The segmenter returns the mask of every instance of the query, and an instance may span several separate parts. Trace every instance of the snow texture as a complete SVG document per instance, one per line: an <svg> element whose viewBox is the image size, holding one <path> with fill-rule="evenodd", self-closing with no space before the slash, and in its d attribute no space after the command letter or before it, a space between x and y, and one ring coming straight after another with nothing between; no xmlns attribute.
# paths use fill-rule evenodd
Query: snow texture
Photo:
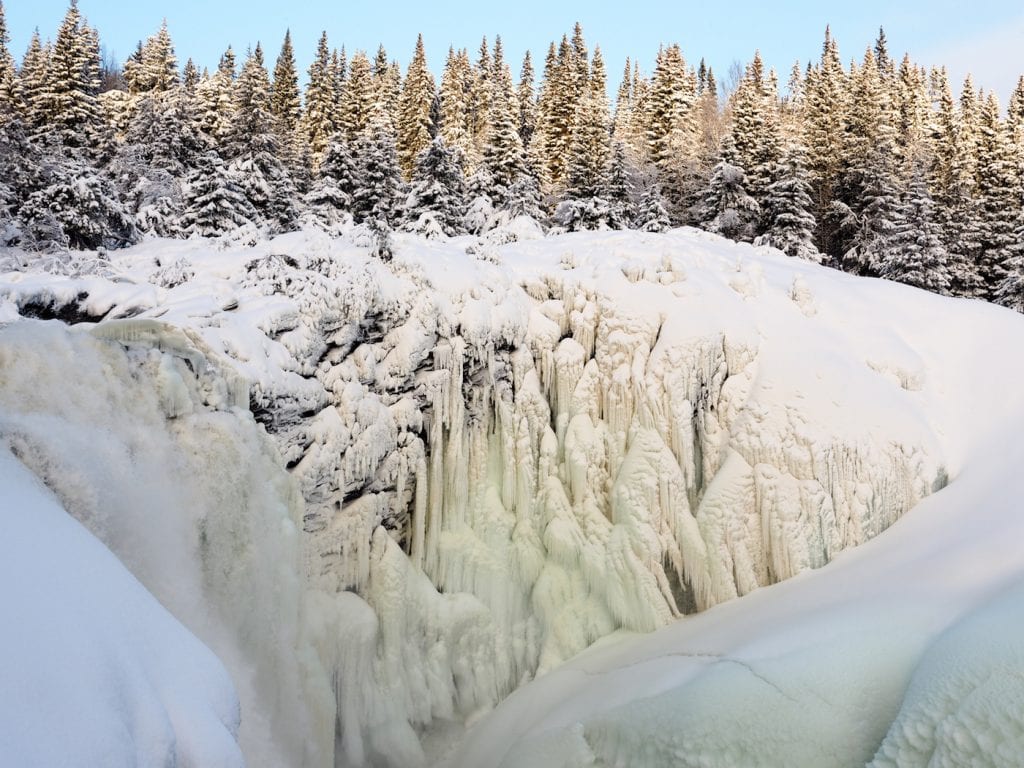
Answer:
<svg viewBox="0 0 1024 768"><path fill-rule="evenodd" d="M915 507L942 511L982 431L961 404L993 388L978 371L999 381L1020 373L1012 360L983 358L972 342L975 324L1019 349L1021 330L1008 312L925 295L905 287L858 279L696 231L570 234L538 240L496 230L485 237L424 240L398 232L390 264L370 259L364 226L335 239L309 230L248 247L157 240L113 255L105 272L77 267L62 277L24 269L0 277L0 316L102 320L89 331L18 321L1 331L13 375L0 379L0 436L117 555L170 610L222 657L240 690L243 750L257 764L423 766L444 753L443 740L535 678L471 731L454 765L616 765L629 754L631 764L755 765L751 745L766 744L770 764L827 765L831 755L872 757L900 709L902 692L928 640L967 607L918 582L925 608L909 602L910 590L885 591L872 566L840 579L893 534L861 547ZM897 723L946 717L931 705L928 675L922 705L908 704ZM891 754L910 748L893 732L884 745ZM863 596L852 607L835 602L850 591ZM809 696L825 696L835 707L808 706ZM917 562L888 555L912 575ZM807 575L856 546L835 565Z"/></svg>

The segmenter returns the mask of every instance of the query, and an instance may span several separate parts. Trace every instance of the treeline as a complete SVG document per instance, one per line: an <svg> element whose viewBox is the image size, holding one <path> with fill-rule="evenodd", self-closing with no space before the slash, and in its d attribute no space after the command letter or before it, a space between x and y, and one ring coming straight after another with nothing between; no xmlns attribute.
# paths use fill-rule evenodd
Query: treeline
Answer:
<svg viewBox="0 0 1024 768"><path fill-rule="evenodd" d="M259 44L239 63L229 47L212 73L178 61L166 25L138 47L119 72L101 66L99 38L72 2L53 44L35 35L19 67L11 57L0 4L0 243L30 249L120 247L147 235L259 237L313 224L334 232L352 222L367 224L383 243L392 229L404 229L431 237L484 233L523 216L554 230L637 228L652 231L688 224L861 274L885 277L943 293L982 298L1024 311L1024 77L1004 114L995 95L977 90L969 77L955 99L944 68L926 69L891 57L883 33L859 60L844 68L836 41L827 32L820 61L793 69L784 88L756 55L727 93L709 67L689 65L678 45L662 46L650 77L627 59L613 109L600 48L589 49L580 26L547 49L538 84L529 52L515 78L498 39L474 52L450 49L439 85L429 70L420 38L405 74L381 46L375 56L333 48L323 34L303 91L287 32L271 73Z"/></svg>

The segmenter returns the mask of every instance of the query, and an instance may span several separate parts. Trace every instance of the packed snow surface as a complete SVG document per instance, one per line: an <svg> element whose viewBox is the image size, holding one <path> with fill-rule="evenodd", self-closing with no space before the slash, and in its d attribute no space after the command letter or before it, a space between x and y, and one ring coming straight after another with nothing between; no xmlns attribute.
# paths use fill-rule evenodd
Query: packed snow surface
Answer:
<svg viewBox="0 0 1024 768"><path fill-rule="evenodd" d="M1015 582L1024 571L1017 549L1020 450L1003 439L1024 427L1024 407L1011 393L1023 376L1024 322L1010 312L842 274L688 229L664 234L596 233L533 239L527 226L489 236L429 242L399 235L393 263L371 260L360 228L336 240L308 230L246 248L207 241L154 241L107 257L51 261L45 274L15 253L0 287L0 437L169 609L223 659L241 698L240 742L250 764L414 766L752 765L963 764L964 755L1013 754L1022 728L1011 677L1021 668ZM90 321L70 330L22 316Z"/></svg>

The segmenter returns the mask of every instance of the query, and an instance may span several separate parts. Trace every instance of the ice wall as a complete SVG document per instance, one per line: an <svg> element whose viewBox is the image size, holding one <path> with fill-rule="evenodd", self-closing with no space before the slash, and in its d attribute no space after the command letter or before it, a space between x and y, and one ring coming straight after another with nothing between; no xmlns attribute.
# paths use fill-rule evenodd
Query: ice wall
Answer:
<svg viewBox="0 0 1024 768"><path fill-rule="evenodd" d="M137 402L141 377L149 403L117 420L166 437L160 452L110 453L102 466L182 466L178 502L154 517L165 524L186 509L200 535L194 594L209 594L228 635L246 638L240 649L216 650L252 661L229 667L243 689L251 683L273 729L272 739L294 764L303 727L315 733L310 764L332 751L338 765L413 766L426 764L436 736L478 716L515 688L617 630L643 632L823 563L880 532L945 480L941 453L927 424L918 418L912 353L869 361L837 340L835 326L820 321L813 288L789 262L690 234L632 235L574 236L507 245L479 261L458 244L403 241L389 266L369 260L362 249L309 234L291 235L252 249L213 253L194 243L135 249L120 266L135 284L23 280L1 292L13 304L100 315L139 314L141 319L73 339L117 363L85 388L123 387L105 400ZM58 408L70 424L94 405L66 406L62 380L38 395L40 410ZM145 571L148 557L108 536L114 550ZM240 409L247 384L248 406L276 444L276 451ZM62 493L89 500L96 474ZM151 501L128 496L121 509L144 508ZM190 280L163 280L169 263ZM303 497L291 500L285 465ZM45 477L54 448L35 467ZM101 431L113 414L89 418ZM300 700L305 710L273 716ZM64 471L48 473L59 493Z"/></svg>

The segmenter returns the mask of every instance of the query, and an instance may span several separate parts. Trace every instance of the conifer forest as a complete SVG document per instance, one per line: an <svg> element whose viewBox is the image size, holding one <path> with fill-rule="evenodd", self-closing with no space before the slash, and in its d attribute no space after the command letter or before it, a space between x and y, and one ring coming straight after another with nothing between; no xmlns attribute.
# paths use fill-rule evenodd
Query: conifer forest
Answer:
<svg viewBox="0 0 1024 768"><path fill-rule="evenodd" d="M651 231L690 225L853 273L895 280L943 294L979 298L1024 311L1024 76L1006 106L974 82L951 83L944 68L926 69L890 51L883 32L861 52L841 49L827 29L819 60L795 63L790 73L768 72L757 54L728 82L676 43L663 44L649 73L630 60L607 63L579 26L550 45L541 60L507 61L500 37L471 49L452 47L436 79L420 38L405 72L387 51L351 51L322 34L308 73L300 75L287 31L276 57L259 46L244 53L227 48L213 70L178 55L166 25L155 31L121 64L102 59L100 36L72 2L52 42L36 33L19 63L11 53L0 4L0 244L59 259L71 249L113 249L150 237L221 237L240 243L311 225L330 232L352 224L364 224L381 258L389 257L390 232L409 231L431 238L482 233L526 216L549 232L628 228Z"/></svg>

